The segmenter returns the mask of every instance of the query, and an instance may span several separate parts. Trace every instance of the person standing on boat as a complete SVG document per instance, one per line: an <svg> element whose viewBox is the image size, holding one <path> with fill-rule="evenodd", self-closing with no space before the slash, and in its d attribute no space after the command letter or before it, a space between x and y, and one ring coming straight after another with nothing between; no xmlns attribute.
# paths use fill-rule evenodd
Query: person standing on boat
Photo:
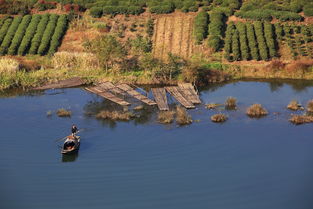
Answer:
<svg viewBox="0 0 313 209"><path fill-rule="evenodd" d="M75 135L78 131L78 129L75 124L73 124L71 130L73 138L74 136L75 138Z"/></svg>

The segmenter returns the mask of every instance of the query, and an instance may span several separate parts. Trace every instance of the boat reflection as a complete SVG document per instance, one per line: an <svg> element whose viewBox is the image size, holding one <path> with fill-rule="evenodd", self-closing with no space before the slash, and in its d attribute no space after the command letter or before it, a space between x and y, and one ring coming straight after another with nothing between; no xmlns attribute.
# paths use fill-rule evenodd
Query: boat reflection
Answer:
<svg viewBox="0 0 313 209"><path fill-rule="evenodd" d="M65 155L63 153L62 158L62 162L66 162L64 163L69 162L73 162L77 160L79 154L77 153L79 152L71 154Z"/></svg>

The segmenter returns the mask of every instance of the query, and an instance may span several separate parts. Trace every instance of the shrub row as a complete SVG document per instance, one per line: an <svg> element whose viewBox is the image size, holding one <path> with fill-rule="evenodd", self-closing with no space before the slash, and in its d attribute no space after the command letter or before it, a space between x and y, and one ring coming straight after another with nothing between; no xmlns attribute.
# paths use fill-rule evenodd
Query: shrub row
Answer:
<svg viewBox="0 0 313 209"><path fill-rule="evenodd" d="M44 15L43 15L37 27L36 33L32 39L31 44L29 51L30 54L37 54L37 51L39 46L41 42L41 40L45 31L45 29L49 21L50 14L46 14Z"/></svg>
<svg viewBox="0 0 313 209"><path fill-rule="evenodd" d="M36 32L37 27L41 19L41 16L39 15L34 15L32 18L30 23L27 29L26 28L25 36L24 36L18 49L18 53L19 55L23 55L26 54L26 53L29 48L31 41L34 36Z"/></svg>
<svg viewBox="0 0 313 209"><path fill-rule="evenodd" d="M233 22L230 22L227 27L225 34L224 49L224 58L228 60L229 61L231 61L232 60L230 54L231 54L232 36L233 31L234 33L235 27L235 26Z"/></svg>
<svg viewBox="0 0 313 209"><path fill-rule="evenodd" d="M7 52L8 48L10 45L15 33L18 28L18 27L22 20L22 18L23 17L19 16L15 18L14 18L12 23L9 28L4 38L2 43L1 44L0 51L0 55L5 55Z"/></svg>
<svg viewBox="0 0 313 209"><path fill-rule="evenodd" d="M239 40L239 34L238 30L235 30L232 36L232 48L233 56L233 60L236 61L240 60L241 55L240 51Z"/></svg>
<svg viewBox="0 0 313 209"><path fill-rule="evenodd" d="M11 18L7 18L9 19L5 20L0 30L0 46L9 28L12 23L13 19Z"/></svg>
<svg viewBox="0 0 313 209"><path fill-rule="evenodd" d="M107 6L103 7L92 7L90 10L90 15L93 17L98 18L102 16L103 15L115 15L119 14L132 15L138 15L144 12L144 10L142 7L138 6Z"/></svg>
<svg viewBox="0 0 313 209"><path fill-rule="evenodd" d="M174 12L175 8L173 5L169 4L167 5L162 5L150 7L149 10L151 13L162 14L166 14Z"/></svg>
<svg viewBox="0 0 313 209"><path fill-rule="evenodd" d="M235 13L236 16L238 17L255 20L262 21L270 21L274 18L273 17L281 21L302 21L303 19L304 18L300 15L296 13L287 11L277 11L269 9L255 9L257 10L247 11L242 11L242 10Z"/></svg>
<svg viewBox="0 0 313 209"><path fill-rule="evenodd" d="M267 22L265 22L264 25L264 34L266 41L266 42L269 52L270 57L276 57L277 55L276 46L278 45L275 42L276 36L274 35L273 26L271 23Z"/></svg>
<svg viewBox="0 0 313 209"><path fill-rule="evenodd" d="M38 54L43 55L46 53L49 48L50 41L53 34L54 33L58 18L59 18L59 16L55 14L51 14L49 20L49 22L43 34L43 36L37 52Z"/></svg>
<svg viewBox="0 0 313 209"><path fill-rule="evenodd" d="M207 37L208 31L209 17L207 13L207 12L202 11L195 17L194 24L194 37L196 41L197 44L199 44Z"/></svg>
<svg viewBox="0 0 313 209"><path fill-rule="evenodd" d="M210 18L209 31L210 37L208 41L208 43L209 47L213 49L214 51L218 51L222 46L222 38L224 35L225 25L226 27L225 21L225 17L223 13L219 12L213 12L210 14Z"/></svg>
<svg viewBox="0 0 313 209"><path fill-rule="evenodd" d="M277 23L274 25L275 29L275 35L276 33L277 40L282 40L283 34L283 27L278 23Z"/></svg>
<svg viewBox="0 0 313 209"><path fill-rule="evenodd" d="M240 42L240 46L241 56L242 60L248 60L249 58L249 50L247 36L246 25L244 23L238 22L236 25L236 27L239 33Z"/></svg>
<svg viewBox="0 0 313 209"><path fill-rule="evenodd" d="M55 30L54 34L53 35L50 44L49 54L54 54L57 50L65 33L68 26L68 19L67 15L61 15L58 20Z"/></svg>
<svg viewBox="0 0 313 209"><path fill-rule="evenodd" d="M303 11L305 16L311 16L309 17L313 16L313 3L309 4L308 4L303 7Z"/></svg>
<svg viewBox="0 0 313 209"><path fill-rule="evenodd" d="M258 21L254 23L255 32L257 39L258 45L260 56L262 60L267 60L269 59L268 50L264 36L263 30L263 26L262 22Z"/></svg>
<svg viewBox="0 0 313 209"><path fill-rule="evenodd" d="M25 32L28 26L31 21L32 17L31 15L27 15L25 16L24 16L17 30L10 46L8 50L8 54L11 55L15 55L18 49L25 34Z"/></svg>
<svg viewBox="0 0 313 209"><path fill-rule="evenodd" d="M252 59L257 60L261 59L259 57L258 45L256 39L255 33L253 25L248 23L249 24L246 24L247 33L248 43Z"/></svg>

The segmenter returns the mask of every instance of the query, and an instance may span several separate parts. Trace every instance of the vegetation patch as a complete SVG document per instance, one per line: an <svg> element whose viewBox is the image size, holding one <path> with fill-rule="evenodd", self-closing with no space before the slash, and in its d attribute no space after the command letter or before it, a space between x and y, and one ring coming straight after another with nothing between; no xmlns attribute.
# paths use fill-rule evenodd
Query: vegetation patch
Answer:
<svg viewBox="0 0 313 209"><path fill-rule="evenodd" d="M175 111L160 111L158 114L158 122L162 124L169 124L173 122L174 121Z"/></svg>
<svg viewBox="0 0 313 209"><path fill-rule="evenodd" d="M290 119L288 120L292 123L298 125L306 123L313 123L313 116L303 115L292 115Z"/></svg>
<svg viewBox="0 0 313 209"><path fill-rule="evenodd" d="M192 119L190 115L187 113L186 109L180 106L177 106L176 111L176 123L179 125L187 125L192 123Z"/></svg>
<svg viewBox="0 0 313 209"><path fill-rule="evenodd" d="M206 104L205 107L207 109L216 109L218 107L222 106L222 104L210 103L208 104Z"/></svg>
<svg viewBox="0 0 313 209"><path fill-rule="evenodd" d="M235 110L237 106L237 99L233 97L228 97L225 102L225 108L229 110Z"/></svg>
<svg viewBox="0 0 313 209"><path fill-rule="evenodd" d="M259 118L267 115L268 114L267 110L264 107L263 108L261 104L255 104L251 105L247 110L246 113L249 117L255 118Z"/></svg>
<svg viewBox="0 0 313 209"><path fill-rule="evenodd" d="M72 112L63 108L59 109L58 108L57 112L56 112L59 117L71 117L72 113Z"/></svg>
<svg viewBox="0 0 313 209"><path fill-rule="evenodd" d="M312 112L313 114L313 100L310 100L307 104L307 112L311 114Z"/></svg>
<svg viewBox="0 0 313 209"><path fill-rule="evenodd" d="M228 118L225 114L216 114L212 116L211 117L211 121L217 123L221 123L225 122Z"/></svg>
<svg viewBox="0 0 313 209"><path fill-rule="evenodd" d="M302 104L299 104L297 100L293 100L288 104L287 108L294 111L300 110L304 110L304 108L300 105Z"/></svg>
<svg viewBox="0 0 313 209"><path fill-rule="evenodd" d="M7 73L5 74L10 74L18 72L20 69L20 63L17 61L11 58L3 57L4 58L0 58L0 74Z"/></svg>
<svg viewBox="0 0 313 209"><path fill-rule="evenodd" d="M121 121L128 121L134 118L136 116L133 113L129 112L110 111L104 110L106 111L103 111L99 112L96 116L97 119L105 119Z"/></svg>

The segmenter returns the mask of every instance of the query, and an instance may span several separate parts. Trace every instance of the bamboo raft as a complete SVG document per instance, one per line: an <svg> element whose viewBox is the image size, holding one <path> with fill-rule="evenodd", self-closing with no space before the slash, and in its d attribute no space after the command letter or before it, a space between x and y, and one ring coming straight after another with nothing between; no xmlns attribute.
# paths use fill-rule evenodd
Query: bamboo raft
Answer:
<svg viewBox="0 0 313 209"><path fill-rule="evenodd" d="M176 87L165 87L165 88L179 103L183 106L188 109L195 108L195 107L192 102L188 101L181 92L179 88L179 87L174 86Z"/></svg>
<svg viewBox="0 0 313 209"><path fill-rule="evenodd" d="M194 104L201 104L201 101L192 84L190 83L180 83L179 85L178 83L178 88L179 86L180 90L187 100L192 102Z"/></svg>
<svg viewBox="0 0 313 209"><path fill-rule="evenodd" d="M34 90L46 90L51 89L64 88L68 88L80 86L85 84L85 83L81 78L77 77L73 78L67 79L52 83L47 84L40 87L34 88Z"/></svg>
<svg viewBox="0 0 313 209"><path fill-rule="evenodd" d="M167 100L166 92L164 88L152 88L151 90L158 106L159 110L164 111L168 111L169 109L168 103Z"/></svg>
<svg viewBox="0 0 313 209"><path fill-rule="evenodd" d="M98 87L90 87L88 88L84 88L87 90L102 97L111 101L118 104L123 106L127 106L131 104L126 101L120 98L113 94L109 91L104 89L102 89Z"/></svg>

